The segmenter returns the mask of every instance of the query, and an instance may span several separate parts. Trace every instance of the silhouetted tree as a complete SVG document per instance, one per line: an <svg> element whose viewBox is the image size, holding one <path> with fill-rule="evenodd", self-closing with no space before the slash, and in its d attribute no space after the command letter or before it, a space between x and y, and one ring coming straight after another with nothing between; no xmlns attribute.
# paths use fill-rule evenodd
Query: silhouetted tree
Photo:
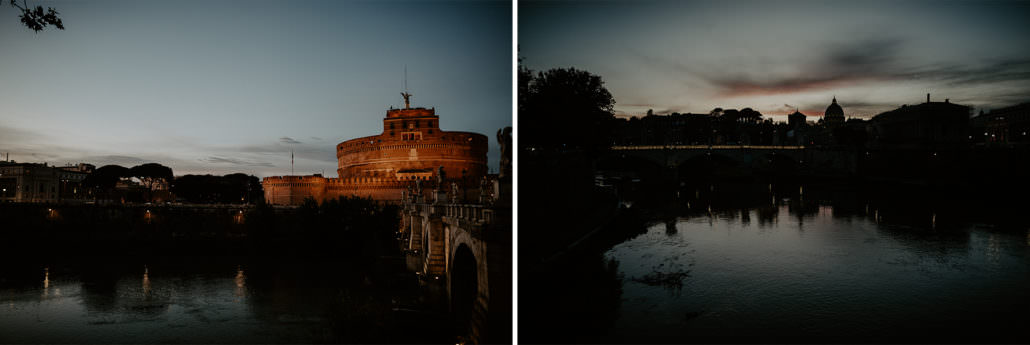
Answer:
<svg viewBox="0 0 1030 345"><path fill-rule="evenodd" d="M128 173L130 176L138 178L143 185L149 189L152 189L157 183L162 182L166 184L172 181L173 175L172 169L157 163L147 163L130 168Z"/></svg>
<svg viewBox="0 0 1030 345"><path fill-rule="evenodd" d="M176 178L172 185L172 192L179 198L192 203L226 203L257 202L264 196L259 181L256 177L239 173L222 176L206 175L186 175Z"/></svg>
<svg viewBox="0 0 1030 345"><path fill-rule="evenodd" d="M114 194L115 186L122 178L130 177L129 169L125 167L117 165L105 165L95 170L84 179L82 183L84 187L93 191L94 198L109 199L118 199Z"/></svg>
<svg viewBox="0 0 1030 345"><path fill-rule="evenodd" d="M263 190L260 181L256 176L239 173L234 173L223 176L224 182L230 186L231 190L238 194L232 196L234 200L238 197L240 201L245 201L250 202L262 198Z"/></svg>
<svg viewBox="0 0 1030 345"><path fill-rule="evenodd" d="M748 107L741 110L739 115L741 122L747 123L749 124L758 123L761 119L762 114L759 112L752 109Z"/></svg>
<svg viewBox="0 0 1030 345"><path fill-rule="evenodd" d="M525 74L520 75L520 82L524 82L528 91L524 100L525 104L520 104L520 137L525 146L555 149L581 148L588 152L606 148L611 144L611 123L614 118L612 112L615 101L609 92L604 87L600 77L574 68L558 68L539 73L528 80Z"/></svg>
<svg viewBox="0 0 1030 345"><path fill-rule="evenodd" d="M523 114L525 109L524 108L528 101L528 97L530 90L530 83L533 78L532 72L521 64L523 58L519 57L518 76L518 111L519 114Z"/></svg>
<svg viewBox="0 0 1030 345"><path fill-rule="evenodd" d="M42 6L32 7L24 0L20 4L15 0L10 0L9 5L14 8L18 9L22 12L19 17L22 24L36 32L43 30L46 26L53 26L61 30L64 30L63 22L58 16L59 13L53 8L47 7L45 12Z"/></svg>
<svg viewBox="0 0 1030 345"><path fill-rule="evenodd" d="M110 190L114 188L118 181L122 178L130 176L130 169L119 165L106 165L97 169L85 178L82 184L88 188L94 188L100 190Z"/></svg>

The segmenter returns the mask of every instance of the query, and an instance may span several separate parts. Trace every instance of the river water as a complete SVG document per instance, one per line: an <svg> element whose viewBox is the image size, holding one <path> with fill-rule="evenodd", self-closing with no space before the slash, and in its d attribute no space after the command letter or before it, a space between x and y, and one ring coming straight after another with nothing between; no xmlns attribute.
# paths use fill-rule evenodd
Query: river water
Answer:
<svg viewBox="0 0 1030 345"><path fill-rule="evenodd" d="M379 286L342 265L320 260L267 263L246 259L167 258L146 260L139 258L106 258L86 261L54 260L62 263L36 264L3 263L0 280L0 343L268 343L407 342L421 340L448 340L446 332L425 332L424 327L445 326L434 323L441 316L405 307L404 294Z"/></svg>
<svg viewBox="0 0 1030 345"><path fill-rule="evenodd" d="M803 195L796 193L790 197L761 196L768 204L743 208L711 207L708 201L676 199L677 211L650 222L641 233L605 250L602 257L615 264L621 287L617 316L602 342L677 342L739 336L803 341L807 337L835 337L876 341L943 340L1028 339L1025 330L1030 321L1030 227L970 220L942 211L900 203L887 208L853 203L835 208L832 202L801 201Z"/></svg>

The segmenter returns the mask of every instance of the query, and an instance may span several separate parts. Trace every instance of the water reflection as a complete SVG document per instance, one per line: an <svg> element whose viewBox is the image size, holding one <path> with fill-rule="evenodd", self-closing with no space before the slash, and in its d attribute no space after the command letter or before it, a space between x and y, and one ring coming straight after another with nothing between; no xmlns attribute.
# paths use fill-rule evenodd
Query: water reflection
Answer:
<svg viewBox="0 0 1030 345"><path fill-rule="evenodd" d="M0 342L29 343L57 343L90 342L106 343L169 342L177 343L272 342L306 343L321 342L371 342L376 340L437 338L449 330L442 328L441 334L420 332L407 338L391 328L414 323L421 325L446 324L446 318L433 314L409 314L402 320L392 320L390 300L382 297L388 288L350 283L346 274L326 275L322 273L352 270L336 264L309 263L247 264L190 261L180 262L166 261L144 265L124 263L118 260L90 260L54 265L25 265L32 271L7 262L0 272L0 303L4 311L0 313ZM423 320L423 315L431 315L435 320Z"/></svg>
<svg viewBox="0 0 1030 345"><path fill-rule="evenodd" d="M45 267L44 270L43 290L42 297L45 301L49 295L49 288L50 284L49 275L49 267Z"/></svg>
<svg viewBox="0 0 1030 345"><path fill-rule="evenodd" d="M939 200L907 199L888 193L861 196L862 192L796 187L794 194L776 198L777 187L762 184L756 192L740 192L731 187L703 188L731 195L695 191L693 199L674 201L684 207L677 209L664 208L640 210L650 226L644 231L625 229L640 234L616 244L605 252L604 258L616 262L622 281L619 316L601 342L679 342L725 336L758 335L765 337L803 336L887 337L874 339L895 339L927 333L940 337L1009 334L1029 321L1030 296L1024 293L1030 285L1030 230L1013 232L1000 227L982 226L959 207ZM696 212L691 205L709 205Z"/></svg>
<svg viewBox="0 0 1030 345"><path fill-rule="evenodd" d="M236 287L234 291L234 302L241 302L246 294L246 288L245 284L246 278L242 269L242 266L237 266L237 272L234 278L234 282Z"/></svg>
<svg viewBox="0 0 1030 345"><path fill-rule="evenodd" d="M151 290L151 285L150 280L148 274L149 274L149 270L150 269L145 266L144 267L144 272L142 278L142 285L143 295L145 298L150 296Z"/></svg>

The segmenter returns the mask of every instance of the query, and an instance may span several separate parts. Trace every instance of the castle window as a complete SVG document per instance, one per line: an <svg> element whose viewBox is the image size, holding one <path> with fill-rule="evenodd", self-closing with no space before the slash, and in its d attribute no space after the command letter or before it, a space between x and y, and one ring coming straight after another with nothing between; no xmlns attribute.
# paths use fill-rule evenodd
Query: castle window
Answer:
<svg viewBox="0 0 1030 345"><path fill-rule="evenodd" d="M395 129L393 128L395 127L393 122L392 121L389 125L390 130L391 129Z"/></svg>
<svg viewBox="0 0 1030 345"><path fill-rule="evenodd" d="M428 121L427 124L428 127L433 127L433 125L432 121Z"/></svg>
<svg viewBox="0 0 1030 345"><path fill-rule="evenodd" d="M431 129L429 129L428 132L429 134L433 134L433 130Z"/></svg>

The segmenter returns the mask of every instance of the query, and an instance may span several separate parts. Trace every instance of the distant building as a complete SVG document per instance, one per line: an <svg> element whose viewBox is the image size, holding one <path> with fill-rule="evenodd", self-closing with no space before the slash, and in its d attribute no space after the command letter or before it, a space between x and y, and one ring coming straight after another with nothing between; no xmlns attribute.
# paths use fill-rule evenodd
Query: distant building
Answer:
<svg viewBox="0 0 1030 345"><path fill-rule="evenodd" d="M788 115L788 121L787 142L788 144L797 145L803 145L807 144L808 135L807 134L810 125L806 121L807 116L799 111L797 110L793 113Z"/></svg>
<svg viewBox="0 0 1030 345"><path fill-rule="evenodd" d="M95 166L91 164L81 163L80 164L60 167L56 167L59 171L59 195L60 199L65 200L71 199L74 200L83 200L89 197L87 190L81 185L87 176L95 170Z"/></svg>
<svg viewBox="0 0 1030 345"><path fill-rule="evenodd" d="M989 145L1012 146L1010 145L1030 144L1030 102L993 110L986 114L982 113L971 120L974 131L969 137L979 139L975 141Z"/></svg>
<svg viewBox="0 0 1030 345"><path fill-rule="evenodd" d="M41 164L33 163L20 163L5 161L0 163L0 202L34 202L38 203L49 202L55 202L59 200L60 170L49 166L45 163Z"/></svg>
<svg viewBox="0 0 1030 345"><path fill-rule="evenodd" d="M621 121L614 129L614 144L623 145L639 144L654 145L699 144L708 143L711 139L714 126L711 116L707 114L674 113L669 115L651 115L640 118L633 118Z"/></svg>
<svg viewBox="0 0 1030 345"><path fill-rule="evenodd" d="M834 97L832 101L831 105L829 105L824 113L823 120L826 127L830 129L840 128L845 122L845 118L843 110Z"/></svg>
<svg viewBox="0 0 1030 345"><path fill-rule="evenodd" d="M796 110L795 112L788 115L788 124L791 129L798 129L807 125L806 120L806 115Z"/></svg>
<svg viewBox="0 0 1030 345"><path fill-rule="evenodd" d="M874 147L885 148L914 149L954 148L965 146L968 141L969 116L970 108L963 105L953 104L947 100L943 102L929 102L913 106L904 105L900 108L876 115L869 122L870 145Z"/></svg>

